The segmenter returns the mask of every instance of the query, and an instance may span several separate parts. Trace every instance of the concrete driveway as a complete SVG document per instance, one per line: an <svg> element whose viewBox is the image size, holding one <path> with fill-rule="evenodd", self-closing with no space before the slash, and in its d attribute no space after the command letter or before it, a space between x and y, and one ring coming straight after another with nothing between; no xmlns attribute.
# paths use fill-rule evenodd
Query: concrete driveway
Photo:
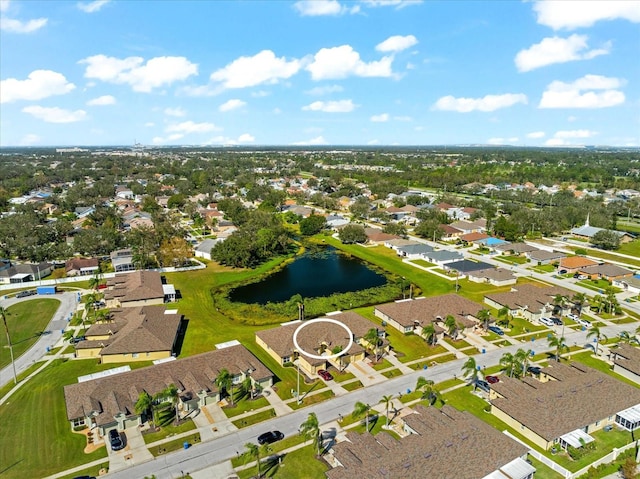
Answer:
<svg viewBox="0 0 640 479"><path fill-rule="evenodd" d="M139 464L153 460L153 456L149 451L144 441L141 431L138 427L133 427L125 430L121 435L126 444L125 448L119 451L112 451L108 439L105 439L109 456L109 471L113 472L125 469L134 465Z"/></svg>

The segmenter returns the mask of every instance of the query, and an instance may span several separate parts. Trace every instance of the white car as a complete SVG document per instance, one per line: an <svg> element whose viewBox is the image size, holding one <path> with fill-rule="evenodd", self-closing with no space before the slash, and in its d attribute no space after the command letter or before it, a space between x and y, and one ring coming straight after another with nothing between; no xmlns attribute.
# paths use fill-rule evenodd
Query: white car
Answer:
<svg viewBox="0 0 640 479"><path fill-rule="evenodd" d="M539 318L539 322L550 327L554 326L554 323L552 319L544 317Z"/></svg>
<svg viewBox="0 0 640 479"><path fill-rule="evenodd" d="M579 322L579 317L576 315L572 313L571 313L567 315L568 318L576 322Z"/></svg>
<svg viewBox="0 0 640 479"><path fill-rule="evenodd" d="M576 322L583 326L588 328L589 327L591 326L591 322L587 320L579 318L575 320L577 321Z"/></svg>

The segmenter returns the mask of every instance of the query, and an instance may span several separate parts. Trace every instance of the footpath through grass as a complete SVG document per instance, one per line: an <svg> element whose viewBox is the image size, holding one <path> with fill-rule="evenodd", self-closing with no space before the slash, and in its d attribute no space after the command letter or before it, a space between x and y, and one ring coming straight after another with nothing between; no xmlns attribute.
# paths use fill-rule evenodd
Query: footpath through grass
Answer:
<svg viewBox="0 0 640 479"><path fill-rule="evenodd" d="M17 358L30 348L39 338L61 304L59 300L52 298L39 298L25 301L15 304L7 308L5 314L13 348L14 357ZM11 360L6 335L3 331L0 335L0 369L10 364Z"/></svg>

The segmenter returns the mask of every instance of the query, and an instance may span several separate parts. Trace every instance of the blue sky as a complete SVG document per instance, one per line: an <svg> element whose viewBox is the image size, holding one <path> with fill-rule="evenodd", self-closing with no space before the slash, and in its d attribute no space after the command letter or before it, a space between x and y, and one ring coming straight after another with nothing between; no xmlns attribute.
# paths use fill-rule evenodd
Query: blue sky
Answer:
<svg viewBox="0 0 640 479"><path fill-rule="evenodd" d="M0 145L131 145L135 141L148 145L390 145L505 144L524 146L604 145L640 146L640 1L407 1L403 0L222 1L40 1L0 0Z"/></svg>

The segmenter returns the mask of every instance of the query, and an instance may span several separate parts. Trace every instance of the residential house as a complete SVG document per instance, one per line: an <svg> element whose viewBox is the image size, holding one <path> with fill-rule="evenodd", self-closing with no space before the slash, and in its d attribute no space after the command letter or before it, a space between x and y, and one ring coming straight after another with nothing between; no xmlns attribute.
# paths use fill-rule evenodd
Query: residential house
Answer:
<svg viewBox="0 0 640 479"><path fill-rule="evenodd" d="M163 306L146 306L119 310L111 310L112 317L107 321L96 323L90 326L85 333L85 339L76 344L76 358L100 357L102 363L113 363L156 360L170 357L178 352L174 349L181 328L182 318L176 310L168 310Z"/></svg>
<svg viewBox="0 0 640 479"><path fill-rule="evenodd" d="M342 216L340 215L328 215L326 218L326 222L328 227L332 229L334 229L345 225L349 223L350 221Z"/></svg>
<svg viewBox="0 0 640 479"><path fill-rule="evenodd" d="M91 275L96 273L100 271L99 266L99 262L97 258L73 258L66 261L65 268L66 276L87 275Z"/></svg>
<svg viewBox="0 0 640 479"><path fill-rule="evenodd" d="M488 294L484 296L484 302L490 306L498 310L504 307L509 307L510 314L520 316L530 321L537 321L542 317L549 314L567 315L571 309L570 301L566 301L562 304L554 304L554 300L558 296L565 298L572 298L573 292L567 289L555 286L549 287L541 287L530 284L520 284L513 287L510 292L496 293Z"/></svg>
<svg viewBox="0 0 640 479"><path fill-rule="evenodd" d="M385 241L384 246L392 249L398 253L399 248L410 245L415 245L420 243L414 240L407 239L401 238L393 238Z"/></svg>
<svg viewBox="0 0 640 479"><path fill-rule="evenodd" d="M383 244L388 241L392 239L398 239L400 236L385 233L381 230L377 228L365 228L365 233L368 239L368 242L375 244Z"/></svg>
<svg viewBox="0 0 640 479"><path fill-rule="evenodd" d="M589 221L589 216L588 214L584 225L579 227L574 228L570 230L570 233L575 236L590 240L592 239L594 235L602 231L610 231L618 235L621 243L626 243L632 241L635 237L626 232L612 230L608 230L604 228L590 226Z"/></svg>
<svg viewBox="0 0 640 479"><path fill-rule="evenodd" d="M345 440L333 445L326 458L332 468L325 473L328 479L350 479L357 477L372 479L400 478L405 479L422 479L426 477L444 479L478 478L491 479L532 479L536 469L526 462L528 447L497 430L466 411L460 411L445 404L441 409L416 405L411 413L402 417L402 425L406 436L398 439L384 432L378 434L347 432Z"/></svg>
<svg viewBox="0 0 640 479"><path fill-rule="evenodd" d="M554 251L536 250L525 253L525 256L531 261L539 265L552 264L558 262L566 257L565 253Z"/></svg>
<svg viewBox="0 0 640 479"><path fill-rule="evenodd" d="M195 249L195 257L203 258L208 260L212 260L211 254L211 250L219 241L216 239L204 239Z"/></svg>
<svg viewBox="0 0 640 479"><path fill-rule="evenodd" d="M110 257L114 270L117 274L119 272L134 271L135 269L133 250L129 249L122 249L120 250L116 250L111 252Z"/></svg>
<svg viewBox="0 0 640 479"><path fill-rule="evenodd" d="M120 430L141 425L148 418L135 412L135 404L143 392L153 397L167 389L171 385L175 385L179 392L178 409L184 415L205 405L220 401L220 391L216 383L216 379L222 370L226 370L232 375L234 384L239 384L249 376L253 385L259 388L270 387L273 381L273 373L241 344L181 359L167 362L127 372L118 373L65 386L64 392L67 415L72 427L85 425L91 428L97 427L100 434L105 435L109 429L116 428Z"/></svg>
<svg viewBox="0 0 640 479"><path fill-rule="evenodd" d="M640 275L635 275L635 276L622 279L615 279L612 281L612 285L619 288L623 289L625 291L635 294L640 294Z"/></svg>
<svg viewBox="0 0 640 479"><path fill-rule="evenodd" d="M455 272L458 276L464 278L469 272L481 270L491 269L494 267L490 264L479 261L475 261L464 259L463 260L451 262L444 265L443 268L447 271L451 271Z"/></svg>
<svg viewBox="0 0 640 479"><path fill-rule="evenodd" d="M459 230L464 234L475 233L480 233L485 232L486 228L486 221L483 226L482 222L472 222L461 220L453 222L450 226Z"/></svg>
<svg viewBox="0 0 640 479"><path fill-rule="evenodd" d="M504 268L498 267L499 268L489 267L491 268L468 271L466 275L469 280L478 283L488 283L498 287L503 286L516 284L517 278L513 272Z"/></svg>
<svg viewBox="0 0 640 479"><path fill-rule="evenodd" d="M135 271L135 272L124 274L118 274L113 278L107 279L107 289L105 290L104 297L107 307L111 308L124 307L133 307L163 304L166 301L171 301L175 300L175 290L172 285L163 284L161 276L159 272L151 271Z"/></svg>
<svg viewBox="0 0 640 479"><path fill-rule="evenodd" d="M613 371L639 384L640 384L640 349L629 344L619 343L616 349L611 348L611 358L614 364Z"/></svg>
<svg viewBox="0 0 640 479"><path fill-rule="evenodd" d="M605 279L609 281L618 280L632 277L634 273L630 270L613 264L605 263L603 264L595 265L582 268L579 269L579 273L587 276L591 279Z"/></svg>
<svg viewBox="0 0 640 479"><path fill-rule="evenodd" d="M25 263L20 263L14 264L10 262L5 262L0 270L0 284L13 284L24 283L39 280L52 273L54 265L46 262L42 262L37 264Z"/></svg>
<svg viewBox="0 0 640 479"><path fill-rule="evenodd" d="M523 256L530 252L539 251L539 248L536 247L523 242L517 242L515 243L506 243L496 246L495 245L495 250L501 252L502 254L506 254L518 256Z"/></svg>
<svg viewBox="0 0 640 479"><path fill-rule="evenodd" d="M397 252L399 256L404 257L408 259L424 259L426 254L433 252L433 247L423 243L418 243L398 247Z"/></svg>
<svg viewBox="0 0 640 479"><path fill-rule="evenodd" d="M539 380L529 377L520 380L508 377L501 378L500 382L491 385L490 399L491 413L518 432L537 447L547 450L553 447L565 449L569 446L578 448L595 440L589 433L614 425L632 432L640 426L640 390L599 371L578 363L565 364L553 362L550 366L543 368Z"/></svg>
<svg viewBox="0 0 640 479"><path fill-rule="evenodd" d="M463 254L457 251L437 250L425 254L425 259L429 262L442 266L448 263L461 260L465 257Z"/></svg>
<svg viewBox="0 0 640 479"><path fill-rule="evenodd" d="M464 234L459 237L459 239L465 243L473 243L476 241L488 238L490 236L485 233L477 232L474 232L470 233Z"/></svg>
<svg viewBox="0 0 640 479"><path fill-rule="evenodd" d="M339 369L343 369L350 363L363 360L365 356L365 349L370 346L364 338L371 329L376 329L380 338L384 338L384 330L379 330L376 324L353 312L345 312L336 314L330 314L328 317L345 325L352 333L354 342L350 349L345 351L343 355L333 360L312 358L304 354L305 352L320 356L324 354L331 355L334 348L339 347L346 348L349 339L344 328L329 322L316 322L308 324L302 328L296 338L300 349L296 347L293 341L293 337L296 330L305 324L302 320L283 324L278 327L256 332L256 343L261 347L282 366L297 360L300 367L310 375L315 375L319 369L327 369L329 363ZM381 351L388 347L388 342L384 341Z"/></svg>
<svg viewBox="0 0 640 479"><path fill-rule="evenodd" d="M582 268L584 268L600 264L597 262L582 256L571 256L564 258L560 259L557 269L559 270L566 270L566 273L572 274L578 272Z"/></svg>
<svg viewBox="0 0 640 479"><path fill-rule="evenodd" d="M437 226L443 232L442 239L448 241L454 240L460 237L466 233L460 230L455 228L448 224L441 224Z"/></svg>
<svg viewBox="0 0 640 479"><path fill-rule="evenodd" d="M456 294L445 295L404 300L374 306L374 314L382 320L384 325L388 324L403 333L414 333L420 335L424 326L428 324L434 324L439 335L445 332L445 323L447 316L453 316L457 323L461 325L463 332L470 332L477 323L477 314L484 306Z"/></svg>
<svg viewBox="0 0 640 479"><path fill-rule="evenodd" d="M122 199L133 199L135 196L132 190L129 188L125 186L117 186L116 189L116 197Z"/></svg>
<svg viewBox="0 0 640 479"><path fill-rule="evenodd" d="M81 207L76 207L74 211L78 219L86 218L91 214L95 212L95 206L79 206Z"/></svg>

